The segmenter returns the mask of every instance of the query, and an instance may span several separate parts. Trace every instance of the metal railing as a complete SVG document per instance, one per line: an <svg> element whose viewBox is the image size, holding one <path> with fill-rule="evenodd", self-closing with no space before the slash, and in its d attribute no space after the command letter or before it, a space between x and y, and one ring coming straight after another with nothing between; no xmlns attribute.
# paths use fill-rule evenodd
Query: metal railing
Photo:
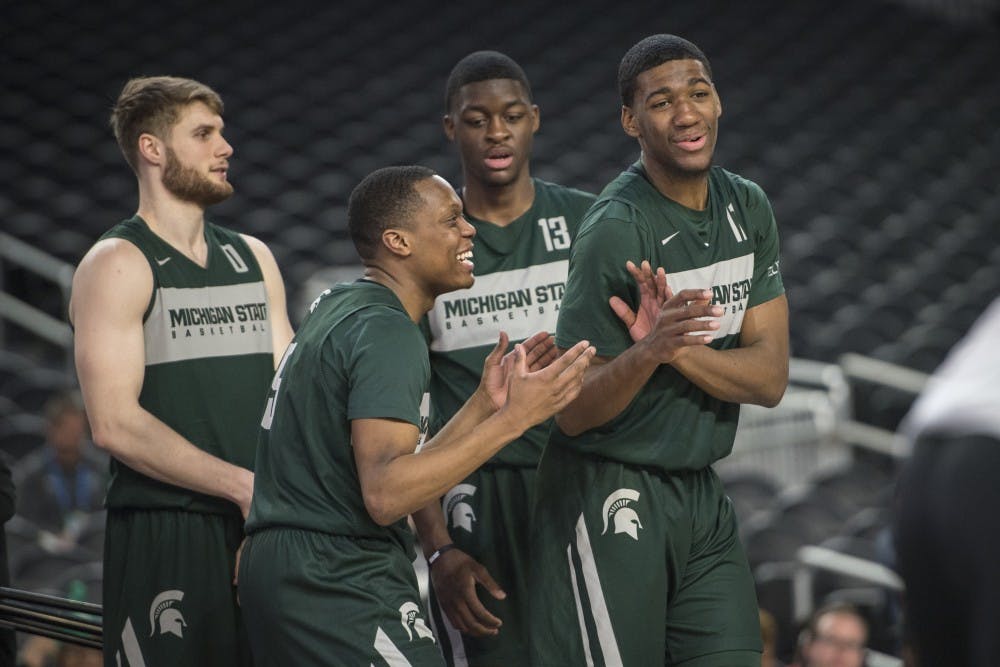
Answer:
<svg viewBox="0 0 1000 667"><path fill-rule="evenodd" d="M103 611L101 606L12 588L0 587L0 627L47 637L66 642L99 649L103 647L102 634Z"/></svg>
<svg viewBox="0 0 1000 667"><path fill-rule="evenodd" d="M0 232L0 347L6 346L6 322L13 322L30 331L41 338L65 350L67 371L73 372L72 348L72 330L66 322L47 313L35 306L12 295L3 283L3 262L13 264L54 283L60 290L64 311L68 306L74 270L73 266L7 233Z"/></svg>

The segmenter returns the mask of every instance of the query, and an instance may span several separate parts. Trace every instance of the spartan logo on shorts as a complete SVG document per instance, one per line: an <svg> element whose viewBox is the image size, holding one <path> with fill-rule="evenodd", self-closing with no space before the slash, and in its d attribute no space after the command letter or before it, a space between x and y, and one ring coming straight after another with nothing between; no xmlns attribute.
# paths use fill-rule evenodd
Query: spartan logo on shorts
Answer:
<svg viewBox="0 0 1000 667"><path fill-rule="evenodd" d="M413 632L416 632L418 638L430 638L432 642L436 642L432 632L428 628L424 620L421 616L421 611L419 606L413 602L405 602L399 609L401 617L401 623L406 631L410 641L413 641Z"/></svg>
<svg viewBox="0 0 1000 667"><path fill-rule="evenodd" d="M465 500L476 493L477 487L470 484L459 484L447 493L443 501L443 507L449 527L454 528L462 528L471 533L473 532L473 524L476 520L475 514L472 508Z"/></svg>
<svg viewBox="0 0 1000 667"><path fill-rule="evenodd" d="M166 590L157 595L150 606L150 624L151 628L150 637L154 636L158 630L160 635L169 633L183 639L183 630L187 625L179 608L180 603L184 596L184 592L180 590Z"/></svg>
<svg viewBox="0 0 1000 667"><path fill-rule="evenodd" d="M634 489L623 488L615 491L607 497L603 505L603 526L602 535L606 534L609 526L609 521L613 522L614 534L625 533L631 536L634 540L638 540L638 530L643 528L636 511L628 505L638 500L640 493Z"/></svg>

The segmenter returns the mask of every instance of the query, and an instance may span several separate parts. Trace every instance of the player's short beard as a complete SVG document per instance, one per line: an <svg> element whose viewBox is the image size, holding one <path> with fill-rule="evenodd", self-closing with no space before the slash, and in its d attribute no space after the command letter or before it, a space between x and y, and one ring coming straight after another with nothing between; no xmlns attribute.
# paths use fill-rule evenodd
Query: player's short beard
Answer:
<svg viewBox="0 0 1000 667"><path fill-rule="evenodd" d="M222 202L233 194L233 186L226 181L218 182L213 182L194 169L183 165L170 147L166 147L166 162L163 173L162 180L164 187L171 193L179 199L197 204L203 208Z"/></svg>

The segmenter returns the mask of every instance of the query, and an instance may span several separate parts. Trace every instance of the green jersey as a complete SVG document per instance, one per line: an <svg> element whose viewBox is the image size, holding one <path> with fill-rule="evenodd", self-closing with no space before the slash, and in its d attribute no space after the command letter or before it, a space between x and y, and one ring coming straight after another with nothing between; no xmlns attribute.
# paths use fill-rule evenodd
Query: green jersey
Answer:
<svg viewBox="0 0 1000 667"><path fill-rule="evenodd" d="M137 216L118 224L101 237L129 240L146 256L153 273L154 289L143 319L145 368L139 404L199 448L234 465L253 469L257 428L273 366L271 326L264 277L253 253L238 233L205 222L205 237L208 249L206 267L199 266L150 230L144 220ZM113 459L110 464L111 476L106 503L109 508L177 509L201 512L239 514L237 506L228 501L154 480Z"/></svg>
<svg viewBox="0 0 1000 667"><path fill-rule="evenodd" d="M426 390L430 372L425 339L392 290L373 282L362 280L328 289L315 301L279 365L261 424L253 503L247 523L248 534L270 527L295 528L340 536L397 540L400 545L412 544L404 518L387 528L376 524L365 508L351 442L351 420L373 418L402 420L419 426L421 398Z"/></svg>
<svg viewBox="0 0 1000 667"><path fill-rule="evenodd" d="M639 293L625 267L626 261L649 260L653 267L666 269L668 285L675 292L687 288L712 289L714 304L725 308L710 345L717 349L737 348L745 311L782 294L776 223L767 197L756 184L715 166L709 174L708 205L704 211L691 210L663 196L648 179L639 162L606 186L583 223L571 256L568 281L557 328L557 344L564 349L585 338L596 346L598 355L614 358L632 344L628 330L607 304L611 295L619 295L635 310ZM553 428L552 443L629 464L651 466L666 471L701 469L731 452L740 406L710 396L669 365L661 365L623 412L605 424L572 438Z"/></svg>
<svg viewBox="0 0 1000 667"><path fill-rule="evenodd" d="M595 199L593 195L533 178L535 197L531 209L504 227L469 217L477 232L474 242L475 282L473 287L439 296L425 322L429 329L432 376L430 387L430 432L437 432L460 409L479 385L485 358L496 344L499 331L506 330L512 342L518 342L541 330L554 331L566 281L570 245L587 210ZM490 462L519 466L536 466L548 436L550 423L546 422L531 429L492 458Z"/></svg>

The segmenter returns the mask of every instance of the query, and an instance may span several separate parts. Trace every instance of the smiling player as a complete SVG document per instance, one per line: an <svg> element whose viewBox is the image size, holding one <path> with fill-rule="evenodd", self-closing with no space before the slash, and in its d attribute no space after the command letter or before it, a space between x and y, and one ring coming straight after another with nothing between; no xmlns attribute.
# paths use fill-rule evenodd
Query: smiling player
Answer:
<svg viewBox="0 0 1000 667"><path fill-rule="evenodd" d="M738 536L734 513L710 464L731 452L741 402L773 406L780 400L788 381L788 314L778 266L778 235L768 199L757 185L712 164L722 107L707 58L694 44L673 35L655 35L638 42L624 55L619 70L622 127L641 147L640 159L605 188L584 222L576 240L557 330L557 345L565 348L586 337L599 349L578 399L559 414L540 465L533 523L533 665L612 665L759 666L761 646L754 583Z"/></svg>

